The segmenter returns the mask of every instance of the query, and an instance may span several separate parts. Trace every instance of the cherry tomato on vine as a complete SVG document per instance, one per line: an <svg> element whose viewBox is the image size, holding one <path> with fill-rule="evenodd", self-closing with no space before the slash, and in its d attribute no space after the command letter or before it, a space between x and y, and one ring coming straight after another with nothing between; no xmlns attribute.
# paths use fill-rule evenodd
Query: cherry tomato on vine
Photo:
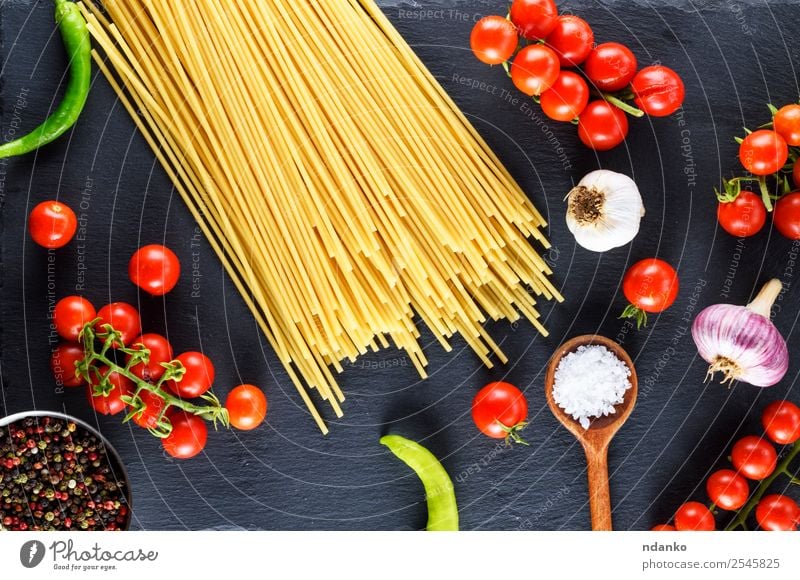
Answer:
<svg viewBox="0 0 800 580"><path fill-rule="evenodd" d="M149 362L145 364L141 362L135 365L130 369L132 373L143 380L152 381L158 380L164 373L166 369L160 364L170 362L173 358L173 350L171 345L166 338L160 335L152 333L146 333L134 339L131 348L138 350L142 349L139 345L143 344L150 352ZM130 361L130 354L125 358Z"/></svg>
<svg viewBox="0 0 800 580"><path fill-rule="evenodd" d="M800 439L800 407L789 401L779 400L771 403L766 407L762 413L762 424L768 437L776 443L783 445L792 444Z"/></svg>
<svg viewBox="0 0 800 580"><path fill-rule="evenodd" d="M556 53L562 67L574 67L583 63L591 51L594 43L594 34L589 24L580 17L568 14L558 16L555 26L547 37L546 42Z"/></svg>
<svg viewBox="0 0 800 580"><path fill-rule="evenodd" d="M723 469L715 472L707 479L706 488L709 497L715 505L722 509L731 511L740 509L747 501L750 491L748 483L746 479L734 471L727 469Z"/></svg>
<svg viewBox="0 0 800 580"><path fill-rule="evenodd" d="M512 22L500 16L493 15L484 17L475 24L471 33L470 40L471 49L476 57L484 63L492 65L499 64L509 59L516 49L518 42L517 30Z"/></svg>
<svg viewBox="0 0 800 580"><path fill-rule="evenodd" d="M558 13L554 0L514 0L510 9L510 18L523 37L530 40L538 40L546 38L555 27Z"/></svg>
<svg viewBox="0 0 800 580"><path fill-rule="evenodd" d="M766 222L767 216L767 211L760 196L750 191L743 190L733 201L719 203L717 211L718 222L723 229L730 234L737 237L748 237L754 235L760 231Z"/></svg>
<svg viewBox="0 0 800 580"><path fill-rule="evenodd" d="M90 378L90 384L87 385L87 397L92 407L99 413L106 415L114 415L122 411L127 406L120 397L132 394L133 384L131 380L115 371L109 372L108 367L104 367L99 370L105 378L106 376L113 387L107 395L98 395L94 394L94 386L99 384L99 379L93 375Z"/></svg>
<svg viewBox="0 0 800 580"><path fill-rule="evenodd" d="M167 406L164 398L148 390L143 390L138 394L144 406L144 408L133 415L132 419L134 423L143 428L148 429L155 428L158 424L158 419Z"/></svg>
<svg viewBox="0 0 800 580"><path fill-rule="evenodd" d="M623 292L627 300L637 308L646 312L655 313L662 312L671 306L677 297L679 289L679 281L677 273L672 266L663 260L655 258L649 258L639 261L630 267L623 278Z"/></svg>
<svg viewBox="0 0 800 580"><path fill-rule="evenodd" d="M681 77L673 70L664 66L657 65L643 68L636 74L631 82L631 88L635 97L633 103L646 114L655 117L667 116L673 113L682 105L685 95L685 88Z"/></svg>
<svg viewBox="0 0 800 580"><path fill-rule="evenodd" d="M651 531L663 532L664 531L676 531L676 530L675 526L668 524L659 524L650 529L652 530Z"/></svg>
<svg viewBox="0 0 800 580"><path fill-rule="evenodd" d="M34 242L43 247L50 249L61 248L71 240L77 230L77 218L72 209L65 204L52 200L43 202L34 207L29 216L29 232Z"/></svg>
<svg viewBox="0 0 800 580"><path fill-rule="evenodd" d="M89 301L82 297L78 296L68 296L58 301L55 307L53 315L53 322L59 335L63 338L70 341L78 341L79 334L84 325L92 321L96 316L96 311L93 305Z"/></svg>
<svg viewBox="0 0 800 580"><path fill-rule="evenodd" d="M777 463L777 454L772 444L758 436L745 436L734 445L731 455L731 461L736 470L749 479L756 480L762 480L774 473Z"/></svg>
<svg viewBox="0 0 800 580"><path fill-rule="evenodd" d="M545 115L554 120L568 122L578 117L587 106L589 98L589 89L584 79L579 75L570 71L562 70L553 85L540 96L540 104Z"/></svg>
<svg viewBox="0 0 800 580"><path fill-rule="evenodd" d="M68 387L76 387L82 385L84 382L82 378L76 375L76 369L75 364L84 358L84 353L83 348L79 343L71 342L65 342L58 345L53 351L51 357L51 369L57 382L58 383Z"/></svg>
<svg viewBox="0 0 800 580"><path fill-rule="evenodd" d="M800 160L796 160L793 166L792 177L793 182L796 188L800 188Z"/></svg>
<svg viewBox="0 0 800 580"><path fill-rule="evenodd" d="M712 531L716 528L714 516L706 506L698 502L690 501L682 505L677 511L674 518L675 526L678 531Z"/></svg>
<svg viewBox="0 0 800 580"><path fill-rule="evenodd" d="M623 142L628 132L628 122L626 114L621 110L604 100L597 100L589 103L579 116L578 135L582 142L588 147L597 151L604 151L612 149Z"/></svg>
<svg viewBox="0 0 800 580"><path fill-rule="evenodd" d="M161 439L163 448L169 455L181 459L187 459L195 456L203 450L206 444L208 431L205 420L195 415L187 413L181 410L168 411L167 417L172 425L172 432L165 438Z"/></svg>
<svg viewBox="0 0 800 580"><path fill-rule="evenodd" d="M229 415L230 424L234 427L241 430L252 430L261 424L265 418L268 406L267 400L263 392L258 387L248 384L244 384L236 387L230 391L226 399L225 406L228 411Z"/></svg>
<svg viewBox="0 0 800 580"><path fill-rule="evenodd" d="M198 397L209 390L215 378L215 370L212 361L202 353L190 351L179 355L175 358L182 363L186 371L180 381L169 380L166 385L177 395L182 398L187 399Z"/></svg>
<svg viewBox="0 0 800 580"><path fill-rule="evenodd" d="M784 138L788 145L793 146L800 146L800 104L788 104L778 110L773 119L773 127L776 132Z"/></svg>
<svg viewBox="0 0 800 580"><path fill-rule="evenodd" d="M153 296L161 296L172 290L177 284L180 274L180 262L174 252L162 245L153 244L145 246L136 251L129 262L129 277L133 283Z"/></svg>
<svg viewBox="0 0 800 580"><path fill-rule="evenodd" d="M772 494L762 498L756 508L756 519L762 529L772 531L795 531L800 523L800 507L793 499L781 494Z"/></svg>
<svg viewBox="0 0 800 580"><path fill-rule="evenodd" d="M619 43L609 42L598 45L590 52L583 65L584 72L589 80L601 91L614 92L622 90L630 83L637 71L637 61L635 56L629 48Z"/></svg>
<svg viewBox="0 0 800 580"><path fill-rule="evenodd" d="M560 70L558 58L553 50L542 44L534 44L525 47L518 53L512 62L510 70L512 81L517 88L526 95L533 96L540 95L551 87L558 77Z"/></svg>
<svg viewBox="0 0 800 580"><path fill-rule="evenodd" d="M472 417L475 424L481 432L490 437L498 439L511 439L516 442L524 443L517 433L527 425L526 420L528 413L528 403L523 393L515 386L506 382L492 382L483 387L475 396L472 403Z"/></svg>
<svg viewBox="0 0 800 580"><path fill-rule="evenodd" d="M745 169L756 175L767 175L774 174L784 166L788 158L788 146L785 140L775 131L764 129L753 132L746 136L740 145L739 152L740 161Z"/></svg>
<svg viewBox="0 0 800 580"><path fill-rule="evenodd" d="M121 333L121 340L124 346L131 344L131 341L141 333L141 321L139 313L135 307L123 302L114 302L103 307L97 312L97 316L100 320L95 324L95 328L100 332L104 324L110 324L113 328ZM120 345L116 344L113 346L117 347Z"/></svg>
<svg viewBox="0 0 800 580"><path fill-rule="evenodd" d="M782 235L793 240L800 240L800 191L796 191L781 197L774 206L773 219L775 226Z"/></svg>

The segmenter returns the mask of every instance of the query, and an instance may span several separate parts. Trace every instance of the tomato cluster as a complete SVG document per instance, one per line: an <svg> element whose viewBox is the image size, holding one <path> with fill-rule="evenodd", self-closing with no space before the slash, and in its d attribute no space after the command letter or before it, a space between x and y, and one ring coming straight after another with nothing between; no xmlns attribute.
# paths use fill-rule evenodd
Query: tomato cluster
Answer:
<svg viewBox="0 0 800 580"><path fill-rule="evenodd" d="M615 41L595 45L594 31L584 19L572 14L559 14L554 0L513 0L508 18L495 15L485 17L475 24L470 39L472 51L478 59L490 65L503 64L516 88L539 102L545 115L556 121L577 123L579 139L588 147L600 151L612 149L623 142L628 132L627 112L635 116L648 115L658 117L670 115L680 107L685 95L684 83L675 71L660 65L649 66L639 70L636 57L628 47Z"/></svg>
<svg viewBox="0 0 800 580"><path fill-rule="evenodd" d="M54 349L51 358L51 367L57 381L68 387L85 387L89 403L97 413L111 416L124 412L128 420L160 437L165 451L176 458L190 458L203 451L207 438L206 419L222 421L244 431L253 429L263 422L268 407L263 391L252 385L241 385L231 390L223 408L210 390L216 376L213 362L203 353L191 351L174 356L172 345L164 336L154 333L142 333L142 320L137 308L123 302L114 302L96 310L90 301L80 296L68 296L58 301L53 311L53 323L58 334L65 340ZM130 276L135 283L153 295L160 295L172 289L177 283L180 267L177 256L165 247L152 245L138 250L130 262ZM204 400L210 405L194 404L193 400ZM95 338L101 343L100 349L95 349Z"/></svg>
<svg viewBox="0 0 800 580"><path fill-rule="evenodd" d="M751 435L743 437L736 442L731 451L730 460L734 469L721 469L712 473L706 482L706 492L712 503L711 508L697 501L686 502L675 512L674 525L661 524L654 527L652 531L710 531L717 528L713 510L717 508L727 511L741 511L726 529L734 529L746 526L747 517L755 506L755 520L762 530L793 531L800 527L800 507L795 500L783 494L764 495L775 477L783 473L796 481L796 477L789 472L790 461L800 452L800 407L791 402L783 400L770 403L762 413L762 422L767 438ZM779 445L795 444L779 467L778 453L771 441ZM752 495L748 480L761 482Z"/></svg>
<svg viewBox="0 0 800 580"><path fill-rule="evenodd" d="M781 234L792 240L800 240L800 130L800 104L788 104L779 109L769 105L773 121L737 140L739 144L739 161L748 174L723 181L722 191L716 191L719 203L717 215L719 224L726 232L738 237L749 237L759 232L766 223L768 212L774 212L774 224ZM757 184L760 195L753 193L751 183Z"/></svg>

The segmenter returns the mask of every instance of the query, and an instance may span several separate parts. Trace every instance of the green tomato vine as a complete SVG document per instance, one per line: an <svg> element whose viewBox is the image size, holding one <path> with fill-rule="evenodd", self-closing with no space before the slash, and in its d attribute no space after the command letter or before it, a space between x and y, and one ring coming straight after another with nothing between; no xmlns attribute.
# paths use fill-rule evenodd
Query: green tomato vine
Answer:
<svg viewBox="0 0 800 580"><path fill-rule="evenodd" d="M151 383L135 375L131 369L138 364L149 364L151 351L142 344L122 347L122 335L109 324L102 324L100 331L95 328L99 318L84 325L79 337L84 350L84 358L76 364L76 375L91 385L93 396L108 396L114 388L109 378L113 371L130 380L134 386L131 394L120 397L130 408L122 422L127 422L135 418L140 418L147 408L147 404L142 397L143 392L148 392L164 401L155 418L155 425L147 429L153 435L160 438L168 437L172 431L172 425L167 415L167 411L174 408L200 417L213 423L216 428L219 424L229 428L229 418L227 409L223 406L217 396L210 391L200 397L206 404L196 404L176 396L164 386L169 380L180 382L186 370L180 361L174 360L161 364L165 370L162 376L156 381ZM125 366L119 365L112 354L112 350L119 355L127 355Z"/></svg>

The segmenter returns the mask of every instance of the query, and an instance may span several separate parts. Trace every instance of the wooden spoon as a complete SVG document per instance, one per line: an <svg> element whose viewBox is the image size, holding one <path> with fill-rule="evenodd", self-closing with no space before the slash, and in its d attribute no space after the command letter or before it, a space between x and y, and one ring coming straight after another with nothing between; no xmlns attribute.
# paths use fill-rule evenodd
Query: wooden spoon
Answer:
<svg viewBox="0 0 800 580"><path fill-rule="evenodd" d="M636 372L632 360L622 347L610 339L596 335L580 335L566 342L555 351L548 366L545 381L546 396L549 407L559 422L571 432L581 444L585 452L588 468L588 483L592 530L612 531L612 522L608 470L608 447L613 437L632 412L637 396L638 388ZM615 407L615 414L592 419L589 429L584 429L581 425L556 404L553 397L554 374L559 363L564 356L583 345L601 345L606 347L628 366L632 372L629 378L632 386L626 392L622 403Z"/></svg>

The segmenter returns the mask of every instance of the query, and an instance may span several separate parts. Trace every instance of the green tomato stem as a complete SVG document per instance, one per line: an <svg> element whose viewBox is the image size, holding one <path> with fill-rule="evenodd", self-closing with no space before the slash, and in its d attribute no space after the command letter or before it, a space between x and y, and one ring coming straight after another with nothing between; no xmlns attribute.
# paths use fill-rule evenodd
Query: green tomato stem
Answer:
<svg viewBox="0 0 800 580"><path fill-rule="evenodd" d="M630 115L638 118L643 117L645 113L641 110L627 103L618 97L604 93L600 93L603 99Z"/></svg>
<svg viewBox="0 0 800 580"><path fill-rule="evenodd" d="M511 446L511 442L527 446L531 445L522 438L519 432L526 428L529 422L523 421L511 427L507 426L498 420L495 421L506 434L505 441L506 446Z"/></svg>
<svg viewBox="0 0 800 580"><path fill-rule="evenodd" d="M107 331L98 335L94 329L95 320L85 325L81 333L85 356L82 364L88 380L88 372L94 372L100 383L103 377L97 364L108 367L110 372L115 372L133 382L135 386L133 398L139 397L143 390L148 391L164 400L166 404L164 408L173 407L210 420L215 424L219 420L225 427L229 425L228 412L211 392L201 398L211 404L198 405L174 395L164 388L164 383L168 380L180 381L185 373L185 369L180 361L176 360L161 364L165 369L164 373L154 385L132 373L131 368L136 364L149 362L149 350L121 347L116 350L132 356L123 368L106 355L115 342L121 343L120 333L108 325L104 325ZM95 339L104 340L100 352L95 351Z"/></svg>
<svg viewBox="0 0 800 580"><path fill-rule="evenodd" d="M771 212L773 209L771 198L766 182L765 176L759 176L758 179L759 186L762 197L762 200L768 212Z"/></svg>
<svg viewBox="0 0 800 580"><path fill-rule="evenodd" d="M647 324L647 313L643 310L633 304L628 304L619 317L619 319L628 318L632 318L636 320L637 330L639 330Z"/></svg>

